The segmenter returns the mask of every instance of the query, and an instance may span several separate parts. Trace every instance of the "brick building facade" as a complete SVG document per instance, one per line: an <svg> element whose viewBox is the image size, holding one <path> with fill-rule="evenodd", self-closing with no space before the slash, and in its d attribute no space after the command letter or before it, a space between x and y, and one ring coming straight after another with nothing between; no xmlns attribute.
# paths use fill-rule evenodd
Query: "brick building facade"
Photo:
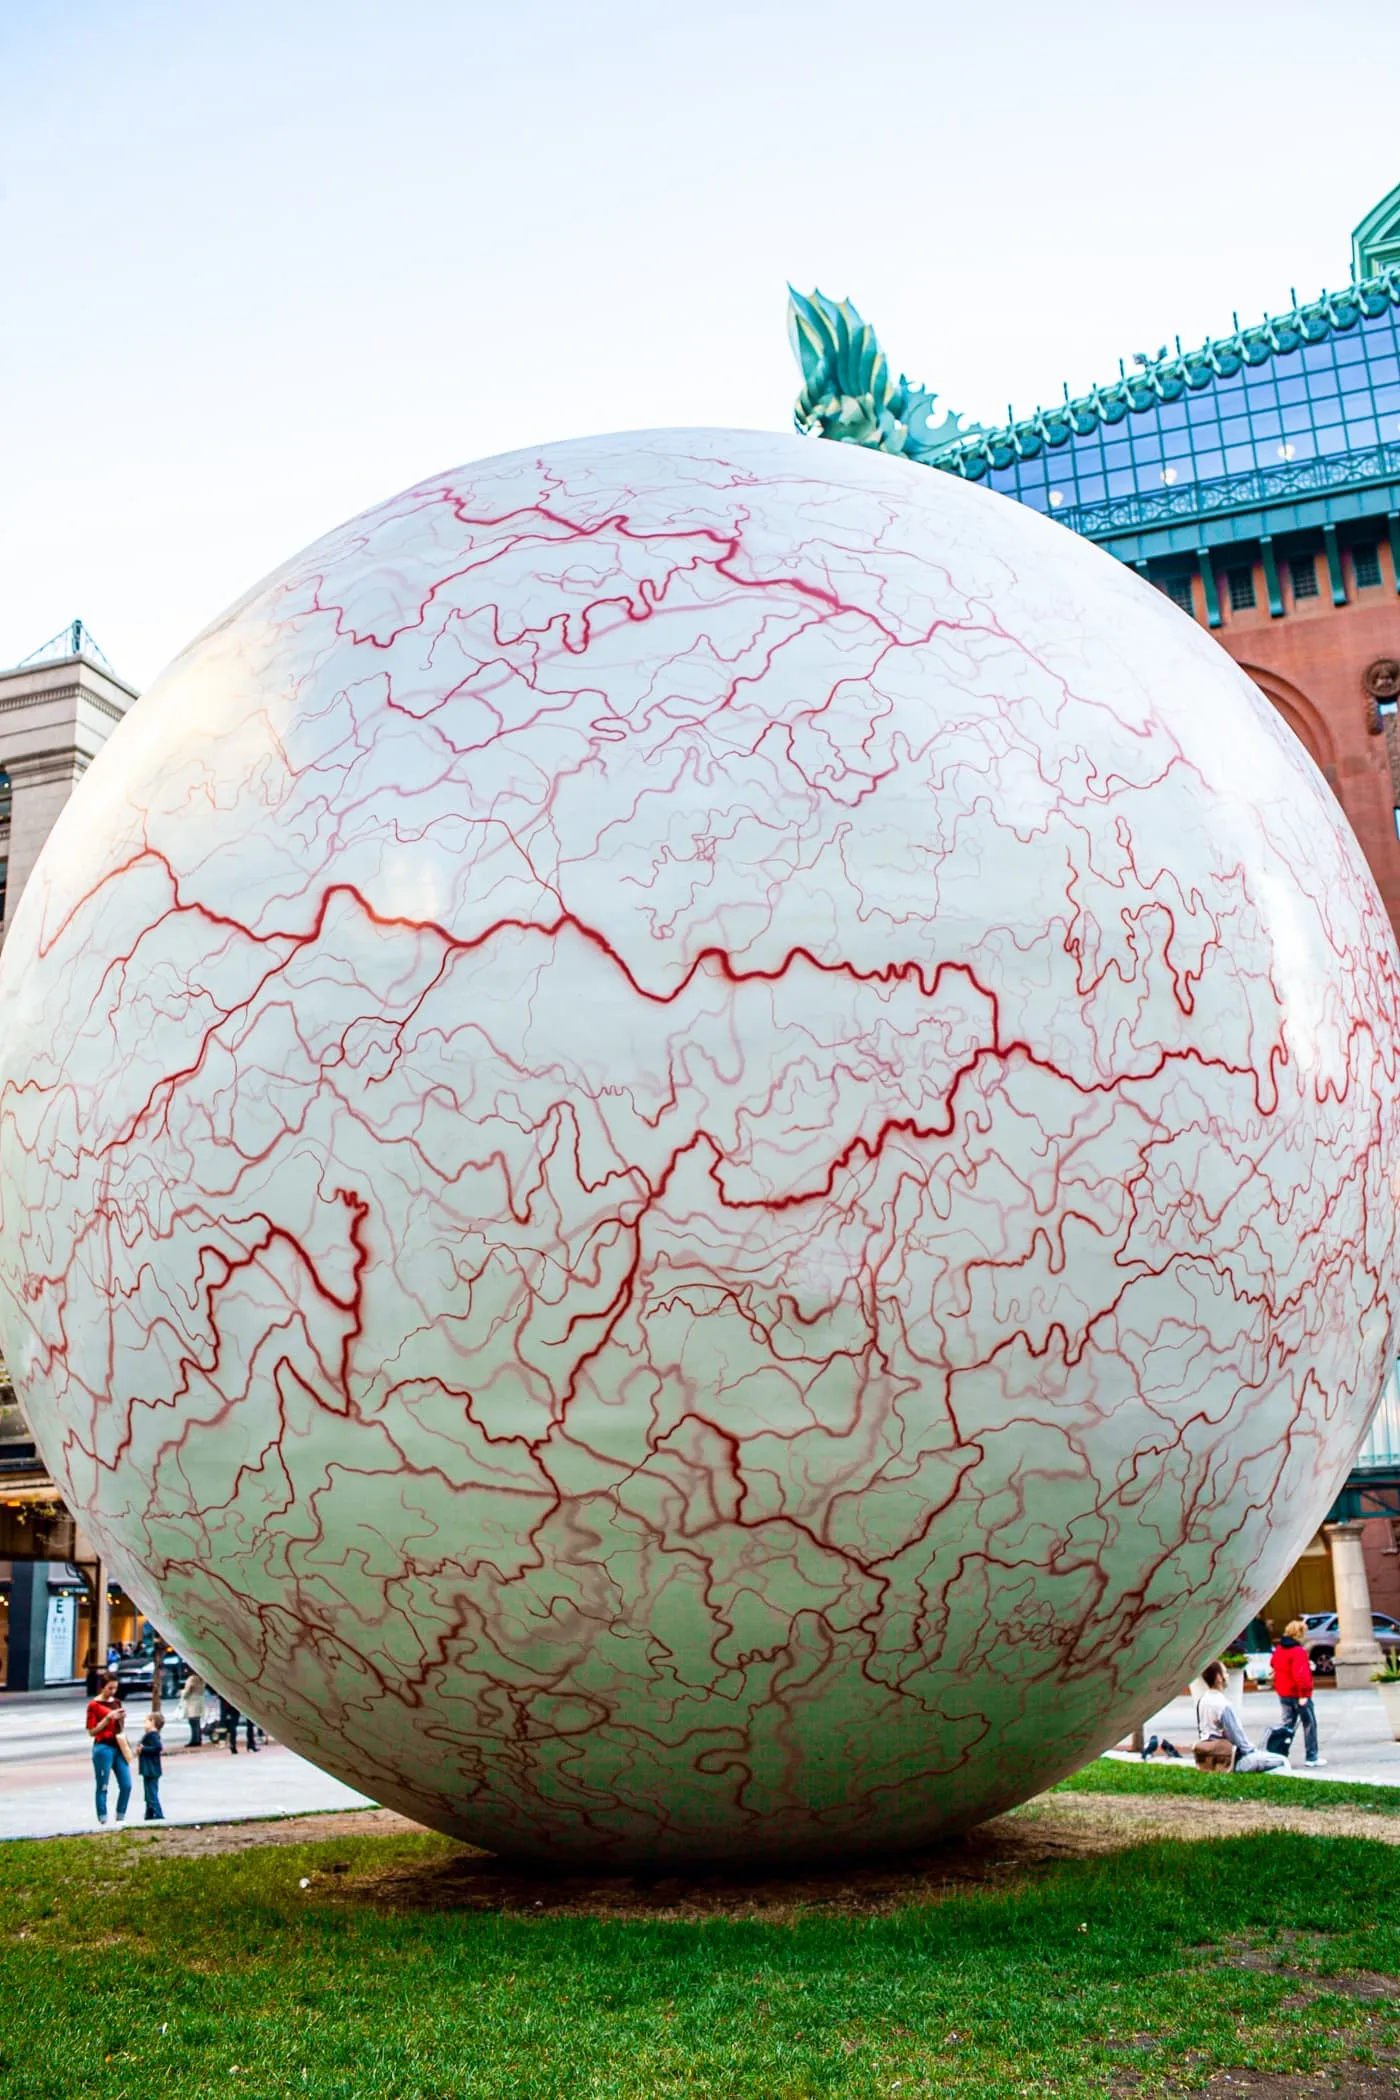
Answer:
<svg viewBox="0 0 1400 2100"><path fill-rule="evenodd" d="M984 427L935 409L934 395L894 375L873 331L849 303L794 294L789 319L803 379L794 421L805 434L879 448L989 486L1052 517L1130 565L1218 638L1301 740L1345 810L1400 936L1400 185L1355 228L1348 286L1206 342L1197 350L1137 354L1106 384L1000 427ZM1360 1548L1375 1608L1400 1620L1400 1383L1387 1396L1326 1534L1304 1555L1274 1602L1274 1615L1334 1608L1334 1586L1355 1598ZM1348 1668L1364 1684L1378 1652L1367 1634Z"/></svg>

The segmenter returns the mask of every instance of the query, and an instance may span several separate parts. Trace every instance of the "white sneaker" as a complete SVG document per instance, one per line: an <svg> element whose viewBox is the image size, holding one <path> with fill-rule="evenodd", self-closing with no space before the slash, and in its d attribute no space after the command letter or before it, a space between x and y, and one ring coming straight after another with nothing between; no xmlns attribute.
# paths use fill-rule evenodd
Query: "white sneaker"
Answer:
<svg viewBox="0 0 1400 2100"><path fill-rule="evenodd" d="M1319 1757L1305 1760L1305 1769L1315 1769L1326 1766L1328 1761Z"/></svg>

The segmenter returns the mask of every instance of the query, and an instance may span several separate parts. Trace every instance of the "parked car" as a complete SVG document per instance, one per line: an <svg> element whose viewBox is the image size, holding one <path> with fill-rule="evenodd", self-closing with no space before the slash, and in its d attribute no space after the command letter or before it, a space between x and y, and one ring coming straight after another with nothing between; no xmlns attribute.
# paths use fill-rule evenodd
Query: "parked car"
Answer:
<svg viewBox="0 0 1400 2100"><path fill-rule="evenodd" d="M1305 1621L1308 1630L1304 1640L1315 1675L1322 1677L1334 1675L1334 1656L1339 1627L1338 1614L1331 1612L1307 1614ZM1400 1654L1400 1621L1387 1615L1372 1611L1372 1622L1375 1638L1388 1657Z"/></svg>
<svg viewBox="0 0 1400 2100"><path fill-rule="evenodd" d="M133 1707L143 1701L149 1706L154 1678L154 1658L148 1653L138 1653L121 1659L115 1667L119 1694L125 1704ZM175 1656L167 1655L162 1666L162 1702L173 1699L188 1672L188 1666Z"/></svg>

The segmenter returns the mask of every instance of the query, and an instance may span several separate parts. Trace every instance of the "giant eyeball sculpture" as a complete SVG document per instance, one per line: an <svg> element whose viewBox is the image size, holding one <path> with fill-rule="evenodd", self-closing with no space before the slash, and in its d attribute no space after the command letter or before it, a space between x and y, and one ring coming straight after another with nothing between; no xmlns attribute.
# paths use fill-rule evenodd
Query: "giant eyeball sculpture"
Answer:
<svg viewBox="0 0 1400 2100"><path fill-rule="evenodd" d="M1152 1710L1270 1591L1330 1505L1390 1366L1396 1307L1397 951L1338 805L1290 732L1214 642L1115 560L1030 511L946 475L847 447L751 433L673 431L553 444L449 471L357 518L278 570L196 640L137 705L72 798L25 892L0 962L0 1321L6 1358L60 1487L132 1596L216 1683L306 1757L417 1819L506 1853L596 1862L816 1857L926 1842L1028 1798Z"/></svg>

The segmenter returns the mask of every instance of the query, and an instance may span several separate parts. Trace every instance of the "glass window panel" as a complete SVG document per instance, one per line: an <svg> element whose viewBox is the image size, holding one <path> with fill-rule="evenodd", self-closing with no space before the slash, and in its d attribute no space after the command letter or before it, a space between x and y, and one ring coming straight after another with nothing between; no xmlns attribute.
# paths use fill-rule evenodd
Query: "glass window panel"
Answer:
<svg viewBox="0 0 1400 2100"><path fill-rule="evenodd" d="M1349 448L1366 447L1373 446L1379 442L1379 430L1374 417L1367 416L1358 418L1349 417L1346 426Z"/></svg>
<svg viewBox="0 0 1400 2100"><path fill-rule="evenodd" d="M1335 424L1330 424L1317 430L1316 441L1320 453L1329 453L1346 449L1344 432L1342 426Z"/></svg>
<svg viewBox="0 0 1400 2100"><path fill-rule="evenodd" d="M1335 360L1340 365L1354 364L1365 357L1365 345L1360 335L1354 332L1348 335L1335 335L1331 338Z"/></svg>
<svg viewBox="0 0 1400 2100"><path fill-rule="evenodd" d="M1292 434L1312 427L1312 419L1307 403L1285 406L1281 415L1282 426L1285 433Z"/></svg>
<svg viewBox="0 0 1400 2100"><path fill-rule="evenodd" d="M1078 500L1083 503L1095 503L1105 501L1107 492L1105 478L1101 475L1089 474L1081 477L1078 487Z"/></svg>
<svg viewBox="0 0 1400 2100"><path fill-rule="evenodd" d="M1201 479L1219 478L1225 471L1225 460L1223 452L1218 450L1196 453L1195 465L1197 474Z"/></svg>
<svg viewBox="0 0 1400 2100"><path fill-rule="evenodd" d="M1110 494L1116 497L1134 493L1136 486L1136 477L1130 470L1120 469L1110 472L1108 479Z"/></svg>
<svg viewBox="0 0 1400 2100"><path fill-rule="evenodd" d="M1130 448L1127 442L1105 444L1104 449L1105 465L1110 471L1128 465L1131 458Z"/></svg>
<svg viewBox="0 0 1400 2100"><path fill-rule="evenodd" d="M1282 379L1278 383L1278 395L1280 402L1285 405L1304 401L1306 394L1306 379L1299 373Z"/></svg>
<svg viewBox="0 0 1400 2100"><path fill-rule="evenodd" d="M1248 471L1255 466L1254 448L1250 444L1249 445L1227 446L1225 455L1228 472L1233 473Z"/></svg>
<svg viewBox="0 0 1400 2100"><path fill-rule="evenodd" d="M1164 439L1163 449L1165 457L1169 460L1179 460L1190 455L1192 448L1191 434L1184 430L1167 433Z"/></svg>
<svg viewBox="0 0 1400 2100"><path fill-rule="evenodd" d="M1163 430L1173 430L1182 427L1186 421L1186 405L1183 400L1172 403L1164 403L1158 408L1157 419Z"/></svg>
<svg viewBox="0 0 1400 2100"><path fill-rule="evenodd" d="M1368 369L1363 365L1346 370L1341 377L1341 387L1343 394L1348 396L1370 388L1370 378Z"/></svg>
<svg viewBox="0 0 1400 2100"><path fill-rule="evenodd" d="M1373 385L1379 387L1400 381L1400 361L1394 356L1381 356L1370 359L1370 368Z"/></svg>
<svg viewBox="0 0 1400 2100"><path fill-rule="evenodd" d="M1248 441L1250 434L1250 426L1247 418L1232 418L1222 424L1223 437L1226 444L1238 444Z"/></svg>
<svg viewBox="0 0 1400 2100"><path fill-rule="evenodd" d="M1282 425L1279 413L1275 412L1261 412L1252 419L1253 434L1257 445L1261 440L1276 439L1282 434Z"/></svg>

